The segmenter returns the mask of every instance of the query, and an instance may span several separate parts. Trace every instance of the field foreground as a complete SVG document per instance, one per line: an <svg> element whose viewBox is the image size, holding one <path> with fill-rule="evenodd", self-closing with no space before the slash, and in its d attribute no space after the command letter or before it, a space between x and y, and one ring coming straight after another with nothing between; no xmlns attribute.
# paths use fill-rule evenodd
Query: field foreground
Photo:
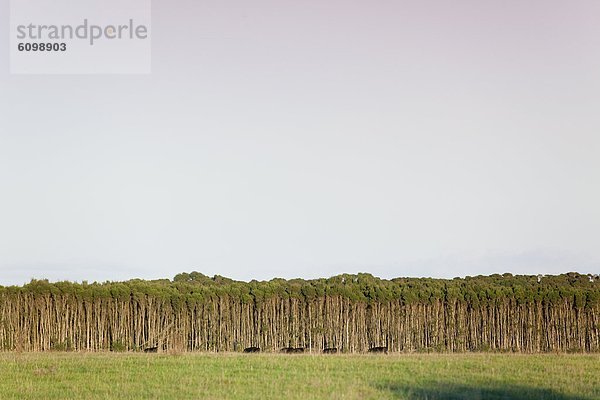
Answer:
<svg viewBox="0 0 600 400"><path fill-rule="evenodd" d="M179 355L92 353L1 353L0 358L0 398L7 399L242 399L526 399L592 400L600 398L600 355L579 355L449 354L397 355L299 355L183 354Z"/></svg>

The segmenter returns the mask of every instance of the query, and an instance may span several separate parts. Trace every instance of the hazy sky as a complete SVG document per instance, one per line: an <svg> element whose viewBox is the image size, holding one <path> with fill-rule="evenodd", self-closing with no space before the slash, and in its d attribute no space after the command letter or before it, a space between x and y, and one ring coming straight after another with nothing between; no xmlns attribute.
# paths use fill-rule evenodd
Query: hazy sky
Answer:
<svg viewBox="0 0 600 400"><path fill-rule="evenodd" d="M8 65L8 1L0 1L0 284L22 283L32 278L106 280L171 277L179 272L195 270L247 280L280 277L316 277L363 270L382 277L411 276L449 277L504 272L522 273L599 272L600 266L600 4L597 0L301 1L156 0L152 6L152 75L10 75Z"/></svg>

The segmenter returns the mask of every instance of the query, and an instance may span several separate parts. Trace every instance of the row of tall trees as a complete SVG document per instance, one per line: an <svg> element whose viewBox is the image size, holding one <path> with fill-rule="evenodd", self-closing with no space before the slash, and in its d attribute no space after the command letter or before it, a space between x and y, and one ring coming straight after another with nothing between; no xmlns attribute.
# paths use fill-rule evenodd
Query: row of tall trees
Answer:
<svg viewBox="0 0 600 400"><path fill-rule="evenodd" d="M0 287L0 349L30 351L61 350L90 351L113 350L140 350L156 346L161 351L239 351L254 345L265 351L276 351L283 347L304 347L306 351L319 352L326 347L336 347L343 352L364 352L373 347L382 346L394 351L507 351L526 352L577 351L600 352L600 281L591 276L572 273L555 276L513 276L509 274L460 278L450 280L417 278L378 279L368 274L340 275L328 279L306 280L282 280L240 282L218 276L210 278L197 272L179 274L172 280L112 282L90 284L36 280L21 287Z"/></svg>

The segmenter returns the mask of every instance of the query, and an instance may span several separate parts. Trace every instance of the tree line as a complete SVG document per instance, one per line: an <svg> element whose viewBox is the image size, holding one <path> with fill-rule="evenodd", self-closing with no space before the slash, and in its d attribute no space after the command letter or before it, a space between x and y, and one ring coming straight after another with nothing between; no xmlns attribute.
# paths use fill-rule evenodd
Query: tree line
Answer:
<svg viewBox="0 0 600 400"><path fill-rule="evenodd" d="M600 352L600 279L596 276L571 273L554 276L514 276L509 274L448 279L412 278L379 279L369 274L344 274L325 279L305 280L300 279L241 282L219 276L209 277L197 272L179 274L172 279L95 283L49 282L45 280L34 280L23 286L0 287L0 351L35 351L59 350L86 351L140 351L151 347L162 351L240 351L253 346L264 351L277 351L282 348L301 348L308 352L319 352L327 348L336 348L341 352L358 353L379 347L391 352L428 352L501 351L524 352Z"/></svg>

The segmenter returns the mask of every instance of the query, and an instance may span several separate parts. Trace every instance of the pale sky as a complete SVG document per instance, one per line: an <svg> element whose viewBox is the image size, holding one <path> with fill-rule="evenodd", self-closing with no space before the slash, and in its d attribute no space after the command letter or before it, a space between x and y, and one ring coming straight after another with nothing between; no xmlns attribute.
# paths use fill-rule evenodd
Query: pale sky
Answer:
<svg viewBox="0 0 600 400"><path fill-rule="evenodd" d="M166 277L192 270L244 280L299 277L310 278L363 271L382 277L413 276L447 277L508 272L525 273L600 272L600 4L597 0L493 1L480 0L432 1L301 1L157 0L152 3L152 75L10 75L8 57L8 0L0 2L0 285L19 284L37 278L98 281Z"/></svg>

